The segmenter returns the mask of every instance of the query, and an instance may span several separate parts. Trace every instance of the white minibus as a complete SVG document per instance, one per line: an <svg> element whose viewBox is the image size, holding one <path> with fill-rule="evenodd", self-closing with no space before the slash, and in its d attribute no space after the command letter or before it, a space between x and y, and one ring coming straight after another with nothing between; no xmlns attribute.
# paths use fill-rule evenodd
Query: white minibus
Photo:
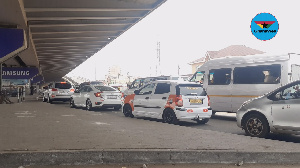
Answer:
<svg viewBox="0 0 300 168"><path fill-rule="evenodd" d="M203 86L206 90L210 98L210 105L214 113L219 111L224 112L236 112L242 104L244 102L252 98L258 97L275 89L291 81L299 79L300 74L299 71L299 60L295 59L298 55L287 54L285 55L278 55L274 56L262 55L240 56L234 56L210 60L203 64L191 78L190 81L203 83Z"/></svg>

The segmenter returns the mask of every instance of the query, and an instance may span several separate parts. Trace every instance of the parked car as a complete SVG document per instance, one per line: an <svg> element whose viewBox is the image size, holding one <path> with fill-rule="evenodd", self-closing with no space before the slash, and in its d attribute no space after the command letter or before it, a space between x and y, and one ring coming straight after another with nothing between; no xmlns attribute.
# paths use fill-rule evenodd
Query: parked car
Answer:
<svg viewBox="0 0 300 168"><path fill-rule="evenodd" d="M75 89L73 87L70 83L66 82L52 82L54 83L50 83L45 91L44 91L42 100L44 101L42 102L48 101L46 102L51 103L54 101L69 101L71 96L74 92Z"/></svg>
<svg viewBox="0 0 300 168"><path fill-rule="evenodd" d="M300 115L299 111L300 107L300 89L299 91L300 83L300 79L280 87L264 95L257 98L246 101L242 105L238 110L236 115L237 121L238 126L245 130L246 135L249 135L255 137L266 137L270 132L277 133L300 134Z"/></svg>
<svg viewBox="0 0 300 168"><path fill-rule="evenodd" d="M201 85L196 83L185 81L163 80L158 80L152 82L137 90L132 94L125 97L124 104L122 111L126 117L148 117L160 119L164 122L172 124L176 124L180 121L191 121L193 120L200 124L204 124L208 122L212 114L212 111L209 105L209 98L205 91Z"/></svg>
<svg viewBox="0 0 300 168"><path fill-rule="evenodd" d="M92 110L94 108L99 108L103 107L108 108L115 108L113 109L118 110L122 107L123 103L123 97L121 92L113 88L113 87L101 85L86 85L81 88L80 89L75 91L70 100L70 106L71 108L76 107L84 107L88 110Z"/></svg>

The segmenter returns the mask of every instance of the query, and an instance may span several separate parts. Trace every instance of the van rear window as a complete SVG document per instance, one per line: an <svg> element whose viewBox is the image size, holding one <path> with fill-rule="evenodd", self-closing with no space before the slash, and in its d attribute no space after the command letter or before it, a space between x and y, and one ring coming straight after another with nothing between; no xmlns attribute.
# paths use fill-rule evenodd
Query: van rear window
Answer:
<svg viewBox="0 0 300 168"><path fill-rule="evenodd" d="M70 89L72 87L70 83L55 83L55 88L62 89Z"/></svg>
<svg viewBox="0 0 300 168"><path fill-rule="evenodd" d="M207 94L203 87L201 85L197 84L180 84L182 85L177 85L176 88L176 95L186 95L184 96L193 95L202 96L206 96Z"/></svg>

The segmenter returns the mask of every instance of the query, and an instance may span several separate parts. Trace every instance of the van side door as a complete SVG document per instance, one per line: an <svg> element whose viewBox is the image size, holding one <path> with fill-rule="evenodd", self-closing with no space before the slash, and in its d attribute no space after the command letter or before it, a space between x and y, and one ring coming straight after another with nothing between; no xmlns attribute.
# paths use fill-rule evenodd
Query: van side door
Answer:
<svg viewBox="0 0 300 168"><path fill-rule="evenodd" d="M151 93L153 93L155 84L153 83L151 83L144 86L144 87L136 91L135 90L134 105L134 109L133 114L137 116L147 116L148 109L150 96L151 96Z"/></svg>

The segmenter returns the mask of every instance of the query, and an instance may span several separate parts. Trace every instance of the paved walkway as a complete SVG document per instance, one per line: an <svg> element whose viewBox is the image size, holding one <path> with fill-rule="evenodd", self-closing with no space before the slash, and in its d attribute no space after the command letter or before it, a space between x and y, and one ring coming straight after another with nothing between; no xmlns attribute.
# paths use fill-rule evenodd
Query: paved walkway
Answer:
<svg viewBox="0 0 300 168"><path fill-rule="evenodd" d="M242 161L245 163L300 163L300 149L299 144L259 138L255 138L244 136L206 130L196 129L157 122L122 117L112 118L110 114L105 112L88 112L83 110L66 108L64 104L58 104L54 105L46 103L42 103L41 99L37 100L35 95L33 96L26 96L25 101L18 103L15 99L11 99L17 103L11 104L0 104L0 167L27 165L79 165L112 164L124 163L133 164L192 163L237 163Z"/></svg>

